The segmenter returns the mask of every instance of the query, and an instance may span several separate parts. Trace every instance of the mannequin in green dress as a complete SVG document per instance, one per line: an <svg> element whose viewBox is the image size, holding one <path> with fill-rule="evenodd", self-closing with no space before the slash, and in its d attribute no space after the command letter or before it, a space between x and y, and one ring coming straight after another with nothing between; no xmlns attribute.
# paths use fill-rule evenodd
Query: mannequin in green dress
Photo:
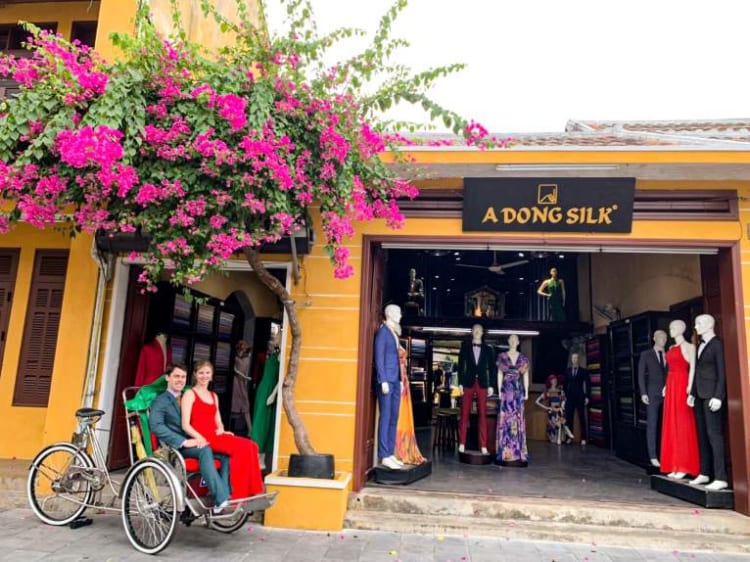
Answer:
<svg viewBox="0 0 750 562"><path fill-rule="evenodd" d="M253 423L250 438L257 443L261 455L273 452L275 423L276 401L280 383L279 378L279 352L272 352L267 356L262 377L256 391L253 414Z"/></svg>
<svg viewBox="0 0 750 562"><path fill-rule="evenodd" d="M558 271L555 267L550 270L550 277L542 282L537 291L540 296L547 298L549 307L549 319L552 321L566 321L565 310L566 293L564 281L558 278Z"/></svg>

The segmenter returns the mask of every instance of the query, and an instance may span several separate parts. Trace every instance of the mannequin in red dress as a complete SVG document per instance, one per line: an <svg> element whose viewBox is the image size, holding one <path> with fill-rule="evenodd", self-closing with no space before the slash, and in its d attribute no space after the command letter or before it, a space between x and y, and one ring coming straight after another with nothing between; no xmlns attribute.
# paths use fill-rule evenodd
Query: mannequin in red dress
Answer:
<svg viewBox="0 0 750 562"><path fill-rule="evenodd" d="M663 393L665 397L662 430L661 469L669 478L682 479L688 474L696 476L700 468L697 431L693 407L694 399L691 392L695 369L695 346L684 339L685 323L681 320L675 320L670 323L669 332L675 343L666 353L667 372L666 385Z"/></svg>
<svg viewBox="0 0 750 562"><path fill-rule="evenodd" d="M167 335L159 331L153 339L145 344L140 351L134 386L140 387L151 383L157 379L166 372L166 367L172 363L172 357L171 350L167 344Z"/></svg>
<svg viewBox="0 0 750 562"><path fill-rule="evenodd" d="M208 361L199 361L194 368L194 386L183 394L181 403L182 415L182 429L191 437L204 444L208 444L215 453L223 453L229 456L229 475L231 491L231 499L240 499L263 493L264 489L261 470L259 464L259 450L257 444L249 439L237 436L224 429L218 407L218 396L207 388L213 377L213 365Z"/></svg>

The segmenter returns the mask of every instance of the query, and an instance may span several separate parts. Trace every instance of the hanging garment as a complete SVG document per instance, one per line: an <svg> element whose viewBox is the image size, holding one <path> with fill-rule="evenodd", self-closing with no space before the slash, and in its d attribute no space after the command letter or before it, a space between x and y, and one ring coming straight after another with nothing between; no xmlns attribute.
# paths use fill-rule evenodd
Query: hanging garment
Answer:
<svg viewBox="0 0 750 562"><path fill-rule="evenodd" d="M267 357L262 378L256 392L253 414L253 425L250 438L257 443L262 454L273 452L276 406L279 399L278 391L273 402L270 406L266 403L279 382L279 353L272 353Z"/></svg>
<svg viewBox="0 0 750 562"><path fill-rule="evenodd" d="M166 367L172 363L172 356L170 347L165 344L166 348L166 358L162 346L157 339L152 339L143 346L140 352L138 362L134 386L141 387L149 384L155 381L166 371Z"/></svg>
<svg viewBox="0 0 750 562"><path fill-rule="evenodd" d="M409 381L406 371L406 352L403 348L399 346L399 356L401 375L401 401L397 423L395 450L395 456L403 462L407 464L417 465L426 462L419 449L416 438Z"/></svg>

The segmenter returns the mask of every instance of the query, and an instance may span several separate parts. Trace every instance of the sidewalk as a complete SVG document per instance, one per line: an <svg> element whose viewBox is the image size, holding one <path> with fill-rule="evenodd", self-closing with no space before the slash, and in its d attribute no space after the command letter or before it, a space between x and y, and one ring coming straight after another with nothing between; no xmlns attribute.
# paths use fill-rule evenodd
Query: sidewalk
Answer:
<svg viewBox="0 0 750 562"><path fill-rule="evenodd" d="M576 544L491 538L421 535L360 531L345 531L334 533L275 530L251 524L231 535L224 535L207 529L196 522L189 529L179 525L172 543L158 557L142 555L131 547L122 528L121 518L117 515L88 514L94 519L91 526L73 530L66 527L51 527L40 523L29 509L13 509L0 514L0 560L14 561L21 560L69 561L76 560L111 562L164 560L197 561L219 558L223 561L314 562L333 560L359 562L493 562L506 560L516 562L561 561L671 561L680 560L702 562L715 561L738 562L750 561L750 555L735 555L598 547L592 544Z"/></svg>

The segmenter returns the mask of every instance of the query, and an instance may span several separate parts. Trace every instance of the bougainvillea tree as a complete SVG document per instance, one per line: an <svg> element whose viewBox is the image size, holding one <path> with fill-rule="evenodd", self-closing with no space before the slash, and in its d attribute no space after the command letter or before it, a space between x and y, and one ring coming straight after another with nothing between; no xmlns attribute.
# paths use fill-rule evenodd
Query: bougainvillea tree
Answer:
<svg viewBox="0 0 750 562"><path fill-rule="evenodd" d="M269 36L260 4L260 21L251 21L244 2L238 0L239 24L226 20L205 0L202 7L236 41L217 55L187 41L175 8L175 32L171 37L160 36L150 23L146 6L139 9L134 34L113 37L125 57L108 63L87 47L29 26L29 58L1 58L0 75L20 82L20 93L0 106L0 233L21 221L39 228L66 228L71 232L105 233L142 232L151 236L140 280L145 290L155 290L155 283L165 272L173 283L188 286L221 268L232 255L243 253L261 279L281 299L290 320L292 345L282 398L298 450L305 455L314 452L293 401L293 386L297 375L301 335L294 302L261 261L262 246L302 228L313 205L318 209L325 246L337 278L353 274L344 241L354 233L353 222L382 219L396 229L404 222L396 200L417 195L415 189L377 158L379 154L405 141L378 115L399 101L417 104L473 144L494 142L479 125L468 123L431 101L426 94L437 79L461 68L457 64L415 74L391 60L403 41L390 38L391 26L407 0L398 0L383 17L368 48L335 66L324 66L323 55L335 42L363 33L354 29L340 29L322 37L316 30L310 7L305 0L286 1L288 27L283 35Z"/></svg>

